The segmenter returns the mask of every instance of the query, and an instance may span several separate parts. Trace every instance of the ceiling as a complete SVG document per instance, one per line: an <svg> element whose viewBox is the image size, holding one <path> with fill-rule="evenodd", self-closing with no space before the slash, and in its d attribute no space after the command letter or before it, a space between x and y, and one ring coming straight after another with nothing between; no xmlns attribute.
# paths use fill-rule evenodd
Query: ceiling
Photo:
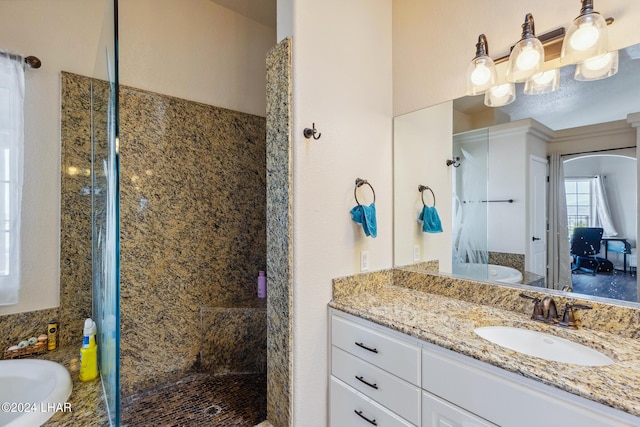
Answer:
<svg viewBox="0 0 640 427"><path fill-rule="evenodd" d="M498 109L510 116L512 121L527 118L532 118L550 128L556 130L578 127L586 125L626 119L627 114L640 111L640 45L635 45L619 51L619 72L615 75L603 80L584 82L573 80L575 65L561 67L560 87L558 91L542 95L523 95L523 84L516 84L516 101ZM490 108L483 105L484 95L463 98L454 101L454 108L466 114L471 115Z"/></svg>
<svg viewBox="0 0 640 427"><path fill-rule="evenodd" d="M237 13L271 28L276 29L276 8L277 0L210 0Z"/></svg>

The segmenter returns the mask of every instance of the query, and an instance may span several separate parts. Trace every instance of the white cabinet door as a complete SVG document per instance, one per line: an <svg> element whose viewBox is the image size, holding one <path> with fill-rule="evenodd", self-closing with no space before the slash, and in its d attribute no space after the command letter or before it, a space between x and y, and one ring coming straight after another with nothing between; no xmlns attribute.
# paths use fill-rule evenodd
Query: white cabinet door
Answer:
<svg viewBox="0 0 640 427"><path fill-rule="evenodd" d="M422 392L422 427L491 427L495 425L470 413L469 413L454 405L448 402L438 398L426 392Z"/></svg>
<svg viewBox="0 0 640 427"><path fill-rule="evenodd" d="M330 427L370 427L374 426L383 427L410 427L414 426L370 399L353 389L334 377L330 378Z"/></svg>
<svg viewBox="0 0 640 427"><path fill-rule="evenodd" d="M435 346L423 350L422 388L439 397L500 426L537 427L542 425L591 427L638 426L640 420L630 415L562 391L470 358Z"/></svg>

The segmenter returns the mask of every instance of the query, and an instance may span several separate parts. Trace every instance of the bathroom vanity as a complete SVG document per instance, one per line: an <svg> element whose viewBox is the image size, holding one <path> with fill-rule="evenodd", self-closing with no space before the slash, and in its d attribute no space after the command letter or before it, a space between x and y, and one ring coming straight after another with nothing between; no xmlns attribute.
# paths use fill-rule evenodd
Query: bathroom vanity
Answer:
<svg viewBox="0 0 640 427"><path fill-rule="evenodd" d="M640 383L637 370L640 348L636 340L605 332L582 329L570 330L532 321L527 315L393 284L392 279L391 284L359 287L350 285L354 292L335 292L329 308L330 361L329 380L329 417L331 426L512 426L569 425L592 426L640 426ZM582 366L540 359L510 350L483 339L474 332L475 328L490 325L513 326L542 332L583 344L609 356L615 362L608 366Z"/></svg>

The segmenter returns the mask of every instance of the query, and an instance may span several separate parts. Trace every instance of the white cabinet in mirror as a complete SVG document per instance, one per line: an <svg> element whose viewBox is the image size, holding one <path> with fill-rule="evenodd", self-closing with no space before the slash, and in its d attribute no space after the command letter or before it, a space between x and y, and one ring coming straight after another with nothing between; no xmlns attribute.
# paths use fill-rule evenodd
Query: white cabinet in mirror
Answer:
<svg viewBox="0 0 640 427"><path fill-rule="evenodd" d="M635 273L638 220L637 210L638 182L636 149L640 124L640 44L619 50L620 61L618 74L608 79L589 82L588 88L573 79L575 65L562 67L560 90L549 94L527 95L519 93L514 103L497 109L484 106L482 96L466 97L396 117L394 121L394 264L399 267L437 261L440 272L482 281L511 284L516 283L559 290L566 289L594 298L638 303L638 279ZM420 184L429 186L436 194L444 232L437 234L423 233L417 220L422 201L416 189ZM595 249L586 258L570 245L575 228L604 228L604 237L588 244ZM522 279L503 278L501 267L507 267L522 275ZM447 166L446 159L460 157L460 167Z"/></svg>

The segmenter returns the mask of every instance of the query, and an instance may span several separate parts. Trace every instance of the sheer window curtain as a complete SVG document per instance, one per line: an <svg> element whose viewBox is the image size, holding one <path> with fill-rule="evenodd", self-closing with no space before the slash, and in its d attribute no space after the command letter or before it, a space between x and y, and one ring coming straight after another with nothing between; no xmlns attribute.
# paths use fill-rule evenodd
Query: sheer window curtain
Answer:
<svg viewBox="0 0 640 427"><path fill-rule="evenodd" d="M23 58L0 50L0 305L17 304L20 285L20 219L22 191L23 168L24 98L25 85L24 80L24 63Z"/></svg>
<svg viewBox="0 0 640 427"><path fill-rule="evenodd" d="M600 175L596 175L593 180L593 193L595 194L596 226L603 228L605 238L606 237L613 237L619 235L614 225L610 211L604 183L604 177Z"/></svg>
<svg viewBox="0 0 640 427"><path fill-rule="evenodd" d="M569 243L564 175L563 160L559 154L555 153L551 155L550 163L549 190L549 209L548 216L549 220L548 251L548 288L561 289L565 286L571 286L571 261Z"/></svg>

